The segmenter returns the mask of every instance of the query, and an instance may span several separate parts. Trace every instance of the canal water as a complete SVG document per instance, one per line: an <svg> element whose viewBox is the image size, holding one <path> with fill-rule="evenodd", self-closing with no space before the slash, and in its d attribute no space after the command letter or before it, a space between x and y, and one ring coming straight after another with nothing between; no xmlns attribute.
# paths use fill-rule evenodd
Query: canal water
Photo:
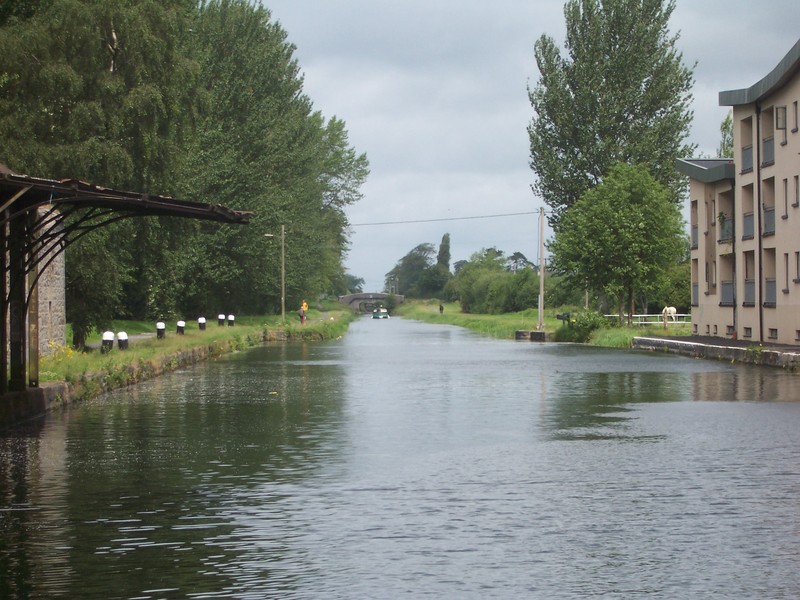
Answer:
<svg viewBox="0 0 800 600"><path fill-rule="evenodd" d="M0 436L0 598L705 598L797 598L800 583L800 375L658 354L488 339L454 327L408 321L364 319L353 324L344 338L326 343L270 345L196 366L55 413Z"/></svg>

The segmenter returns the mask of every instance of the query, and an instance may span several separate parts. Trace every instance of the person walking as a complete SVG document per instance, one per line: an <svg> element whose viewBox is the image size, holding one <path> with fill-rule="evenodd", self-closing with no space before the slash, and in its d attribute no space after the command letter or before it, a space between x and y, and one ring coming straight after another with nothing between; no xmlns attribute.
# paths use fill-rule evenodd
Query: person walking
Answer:
<svg viewBox="0 0 800 600"><path fill-rule="evenodd" d="M308 304L304 298L301 304L301 306L298 312L300 317L301 325L304 325L306 321L307 314L308 308Z"/></svg>

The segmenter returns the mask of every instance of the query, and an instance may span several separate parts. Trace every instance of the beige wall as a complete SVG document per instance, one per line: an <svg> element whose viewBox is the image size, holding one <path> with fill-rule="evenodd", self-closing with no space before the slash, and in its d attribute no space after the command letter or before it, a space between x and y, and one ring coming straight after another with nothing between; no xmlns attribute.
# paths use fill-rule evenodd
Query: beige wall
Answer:
<svg viewBox="0 0 800 600"><path fill-rule="evenodd" d="M783 87L755 103L733 107L733 114L736 178L733 190L727 182L703 183L692 179L690 186L692 226L697 225L697 248L692 250L692 281L698 285L697 302L692 311L693 330L697 334L800 345L800 127L798 111L800 96L800 74L796 73ZM730 242L721 242L722 228L719 217L720 212L733 215L736 233ZM723 282L735 281L735 306L720 306L723 296ZM785 129L776 128L776 115L786 110ZM745 224L748 219L753 225L753 236L745 235ZM747 170L748 156L752 156L752 168Z"/></svg>

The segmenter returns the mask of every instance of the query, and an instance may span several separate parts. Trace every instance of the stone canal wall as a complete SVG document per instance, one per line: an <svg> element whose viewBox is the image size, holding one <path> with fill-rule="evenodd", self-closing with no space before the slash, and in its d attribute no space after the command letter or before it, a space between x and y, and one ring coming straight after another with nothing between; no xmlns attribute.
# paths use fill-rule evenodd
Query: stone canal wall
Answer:
<svg viewBox="0 0 800 600"><path fill-rule="evenodd" d="M716 343L704 341L700 342L687 337L685 341L673 338L635 337L632 343L633 348L646 350L667 352L696 358L711 359L740 363L783 368L794 371L800 370L800 348L776 346L767 346L742 342L734 343Z"/></svg>

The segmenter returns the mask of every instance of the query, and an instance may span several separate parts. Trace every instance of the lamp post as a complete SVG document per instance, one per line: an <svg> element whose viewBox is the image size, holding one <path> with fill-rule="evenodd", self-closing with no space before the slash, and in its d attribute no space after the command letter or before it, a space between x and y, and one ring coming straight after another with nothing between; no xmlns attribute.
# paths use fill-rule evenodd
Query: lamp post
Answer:
<svg viewBox="0 0 800 600"><path fill-rule="evenodd" d="M282 224L280 237L281 241L281 314L282 320L284 323L286 319L285 314L285 225ZM263 235L265 237L272 238L275 234L268 233Z"/></svg>

